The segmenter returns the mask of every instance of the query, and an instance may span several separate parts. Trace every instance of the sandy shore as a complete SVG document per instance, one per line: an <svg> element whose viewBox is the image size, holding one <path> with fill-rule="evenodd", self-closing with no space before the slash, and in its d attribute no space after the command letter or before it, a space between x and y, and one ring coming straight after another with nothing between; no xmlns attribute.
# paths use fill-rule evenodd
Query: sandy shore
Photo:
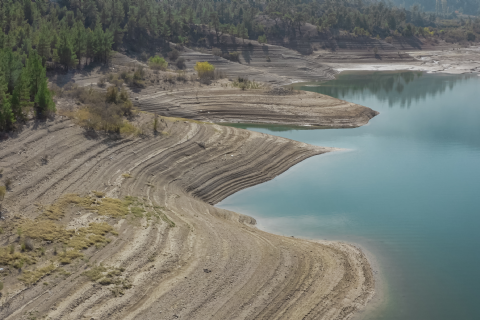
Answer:
<svg viewBox="0 0 480 320"><path fill-rule="evenodd" d="M380 62L376 63L350 63L347 61L343 62L327 63L325 64L338 72L347 71L394 71L399 70L422 71L430 73L460 74L476 72L480 72L480 47L469 47L471 48L452 49L448 49L436 51L416 51L406 52L416 60L403 63L389 61L384 63Z"/></svg>

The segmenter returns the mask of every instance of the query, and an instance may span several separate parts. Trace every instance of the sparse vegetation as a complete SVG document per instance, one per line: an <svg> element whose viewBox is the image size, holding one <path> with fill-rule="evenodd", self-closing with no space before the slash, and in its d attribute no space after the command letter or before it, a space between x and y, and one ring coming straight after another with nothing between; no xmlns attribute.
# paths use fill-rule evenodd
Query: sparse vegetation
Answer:
<svg viewBox="0 0 480 320"><path fill-rule="evenodd" d="M102 264L94 267L82 273L83 276L87 277L90 281L99 283L100 284L106 286L114 284L115 285L111 290L114 296L122 295L124 294L124 290L129 289L132 287L131 283L121 275L124 271L124 268L106 267Z"/></svg>
<svg viewBox="0 0 480 320"><path fill-rule="evenodd" d="M50 274L51 272L55 270L55 266L52 264L49 265L41 268L39 268L33 271L24 271L21 277L19 277L19 280L23 282L28 285L29 285L33 284L37 282L46 275Z"/></svg>
<svg viewBox="0 0 480 320"><path fill-rule="evenodd" d="M233 80L232 86L235 87L241 88L242 90L253 89L260 89L261 87L261 85L257 82L248 80L247 78L238 77L234 82Z"/></svg>
<svg viewBox="0 0 480 320"><path fill-rule="evenodd" d="M113 86L109 87L105 96L100 93L93 90L89 90L82 88L74 87L65 94L75 97L81 102L86 104L76 110L66 114L72 117L77 124L89 130L99 130L107 132L112 132L129 135L130 134L139 134L139 129L134 127L126 118L134 116L137 112L128 96L128 93L123 89L119 91L117 87Z"/></svg>
<svg viewBox="0 0 480 320"><path fill-rule="evenodd" d="M167 69L168 65L168 63L164 58L157 55L153 57L151 57L148 61L148 63L149 67L155 70L161 70L165 71ZM172 60L172 61L176 60L176 58Z"/></svg>

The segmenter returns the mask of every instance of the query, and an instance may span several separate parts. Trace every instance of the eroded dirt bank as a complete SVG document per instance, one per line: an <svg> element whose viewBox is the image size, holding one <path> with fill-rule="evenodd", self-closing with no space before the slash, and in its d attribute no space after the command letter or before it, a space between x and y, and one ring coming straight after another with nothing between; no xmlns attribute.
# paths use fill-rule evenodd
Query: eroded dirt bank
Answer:
<svg viewBox="0 0 480 320"><path fill-rule="evenodd" d="M3 227L25 217L33 219L41 214L37 205L52 203L62 195L72 193L83 195L93 190L105 193L107 197L120 198L127 195L138 197L146 211L156 208L163 218L158 220L149 220L147 215L135 218L108 218L75 206L56 222L76 230L92 221L108 221L119 232L103 247L86 249L84 258L63 266L33 285L26 286L15 280L20 274L19 270L10 267L3 273L6 289L1 297L0 319L26 319L31 315L50 319L347 319L369 301L374 291L372 271L364 255L355 247L340 243L318 243L270 234L256 229L252 218L211 206L239 189L269 180L302 160L331 150L281 138L229 127L165 118L160 121L162 134L136 139L117 139L85 131L65 119L58 118L54 122L31 124L16 136L1 143L0 158L3 175L13 178L13 184L4 201L7 218L1 221ZM131 285L121 295L115 294L114 284L99 283L88 279L83 273L101 263L104 269L116 268ZM24 267L21 273L48 263L40 257L35 265ZM46 257L50 257L51 244L37 241L36 246L47 246ZM9 239L15 242L16 234L2 239L2 247Z"/></svg>
<svg viewBox="0 0 480 320"><path fill-rule="evenodd" d="M194 90L189 89L172 92L157 92L154 87L144 90L136 103L141 110L159 113L163 115L193 119L212 122L272 124L302 126L345 128L361 126L367 124L369 120L379 113L367 107L319 94L310 92L281 90L281 94L274 94L266 90L251 90L243 91L237 88L216 87L205 90L198 88Z"/></svg>

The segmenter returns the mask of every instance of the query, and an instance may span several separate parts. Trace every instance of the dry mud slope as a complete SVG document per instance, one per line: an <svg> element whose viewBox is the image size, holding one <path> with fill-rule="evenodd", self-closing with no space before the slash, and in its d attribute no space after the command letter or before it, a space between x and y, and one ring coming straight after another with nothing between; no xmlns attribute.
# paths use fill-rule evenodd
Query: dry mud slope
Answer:
<svg viewBox="0 0 480 320"><path fill-rule="evenodd" d="M73 125L69 120L58 118L52 122L31 124L15 137L0 143L0 163L5 175L14 178L13 190L7 193L4 205L8 212L6 223L21 215L33 218L39 214L34 203L48 204L66 193L84 194L92 190L104 191L109 197L142 196L146 204L163 208L165 219L155 223L142 220L137 224L120 218L115 225L119 235L103 248L92 250L88 263L80 258L72 267L70 275L58 276L53 273L31 287L19 287L0 298L0 319L28 319L29 314L48 319L339 319L346 319L367 303L374 291L373 276L368 262L360 250L353 246L340 243L320 243L270 234L256 229L252 218L211 206L229 195L241 189L269 180L304 159L331 150L272 136L229 127L166 118L161 121L162 134L145 138L121 139L88 133ZM108 267L125 268L124 275L129 278L133 286L115 298L110 287L89 281L81 273L90 266L101 262ZM79 212L66 218L71 226L91 218L91 213ZM42 161L48 153L48 162ZM128 171L131 178L123 176Z"/></svg>
<svg viewBox="0 0 480 320"><path fill-rule="evenodd" d="M300 91L289 92L288 90L282 91L284 95L272 94L265 90L242 90L235 88L216 87L207 89L196 88L172 92L158 91L155 86L144 89L135 102L139 109L172 117L179 117L211 122L272 124L302 126L344 128L358 127L367 124L369 120L379 113L366 107L324 95L310 92Z"/></svg>

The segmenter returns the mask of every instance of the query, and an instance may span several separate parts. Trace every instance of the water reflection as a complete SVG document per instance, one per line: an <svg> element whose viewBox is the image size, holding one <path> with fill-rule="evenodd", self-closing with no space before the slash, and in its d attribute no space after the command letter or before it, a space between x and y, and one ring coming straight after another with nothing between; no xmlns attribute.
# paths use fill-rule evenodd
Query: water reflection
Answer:
<svg viewBox="0 0 480 320"><path fill-rule="evenodd" d="M302 86L306 90L332 94L347 101L367 106L380 112L379 116L371 120L369 125L349 130L290 130L269 126L263 128L248 126L250 129L316 145L349 149L308 159L271 181L237 193L224 200L217 206L254 216L263 228L276 233L316 239L343 240L362 244L373 253L387 282L385 294L387 303L372 313L365 313L362 320L394 320L417 319L427 320L480 319L480 311L478 307L480 280L478 273L480 258L478 253L480 217L479 210L480 171L477 166L480 155L480 109L478 103L480 77L468 75L437 75L406 72L385 74L376 72L368 74L359 72L340 76L338 81L314 87Z"/></svg>
<svg viewBox="0 0 480 320"><path fill-rule="evenodd" d="M373 94L378 99L383 102L387 102L389 107L398 106L402 108L409 108L413 102L417 102L443 93L447 90L452 90L455 86L472 77L476 77L476 74L468 74L453 77L449 75L437 74L428 74L421 72L403 71L405 72L377 72L354 71L350 72L345 72L339 75L336 80L328 81L315 86L311 84L297 84L295 87L302 90L311 91L324 94L342 99L354 96L360 97L366 94ZM364 81L367 76L369 81Z"/></svg>

